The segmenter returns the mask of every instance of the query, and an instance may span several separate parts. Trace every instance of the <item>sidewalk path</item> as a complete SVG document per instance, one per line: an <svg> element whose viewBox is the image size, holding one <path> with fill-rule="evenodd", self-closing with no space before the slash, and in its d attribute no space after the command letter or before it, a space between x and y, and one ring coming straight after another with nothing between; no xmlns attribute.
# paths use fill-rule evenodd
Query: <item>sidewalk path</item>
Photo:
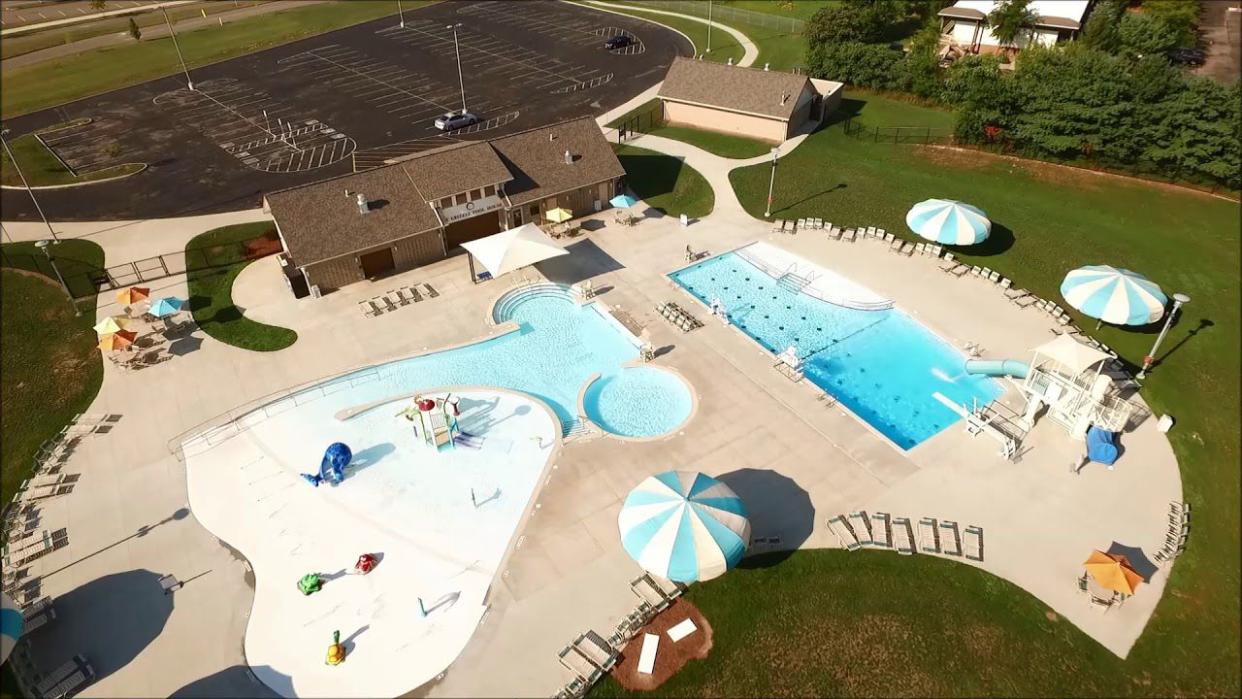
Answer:
<svg viewBox="0 0 1242 699"><path fill-rule="evenodd" d="M704 24L709 24L708 20L694 16L675 12L628 5L602 3L595 0L586 0L593 8L605 11L615 11L608 8L637 11L647 14L655 14L671 16ZM758 50L754 43L743 33L731 27L712 20L711 25L732 35L744 49L743 57L735 64L744 67L752 65L758 57ZM618 12L616 14L626 14Z"/></svg>

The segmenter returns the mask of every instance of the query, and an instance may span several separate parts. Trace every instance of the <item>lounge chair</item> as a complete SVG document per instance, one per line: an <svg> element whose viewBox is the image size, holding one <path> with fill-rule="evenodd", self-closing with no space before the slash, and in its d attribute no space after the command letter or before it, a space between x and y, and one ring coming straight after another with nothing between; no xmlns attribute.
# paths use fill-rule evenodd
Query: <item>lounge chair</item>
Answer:
<svg viewBox="0 0 1242 699"><path fill-rule="evenodd" d="M849 520L860 543L865 546L874 544L871 521L866 511L857 511L849 515Z"/></svg>
<svg viewBox="0 0 1242 699"><path fill-rule="evenodd" d="M557 654L560 663L589 685L594 684L604 673L570 644Z"/></svg>
<svg viewBox="0 0 1242 699"><path fill-rule="evenodd" d="M878 512L872 515L873 529L873 542L875 546L892 549L893 540L891 522L891 517L888 513Z"/></svg>
<svg viewBox="0 0 1242 699"><path fill-rule="evenodd" d="M396 306L400 307L408 304L408 300L395 290L389 290L384 296L386 300L392 303Z"/></svg>
<svg viewBox="0 0 1242 699"><path fill-rule="evenodd" d="M943 259L943 264L939 265L940 269L947 272L955 267L959 265L959 263L955 262L953 253L947 253Z"/></svg>
<svg viewBox="0 0 1242 699"><path fill-rule="evenodd" d="M962 534L964 557L971 560L982 562L984 553L983 542L983 532L982 528L976 525L966 527Z"/></svg>
<svg viewBox="0 0 1242 699"><path fill-rule="evenodd" d="M829 231L829 236L835 240L841 240L843 234L843 230L839 227L836 226L832 226Z"/></svg>
<svg viewBox="0 0 1242 699"><path fill-rule="evenodd" d="M887 233L883 238L883 242L892 243L896 238L895 234Z"/></svg>
<svg viewBox="0 0 1242 699"><path fill-rule="evenodd" d="M915 243L910 242L906 245L900 252L906 256L912 256L915 250Z"/></svg>
<svg viewBox="0 0 1242 699"><path fill-rule="evenodd" d="M995 271L991 271L989 275L989 280L994 283L999 284L1001 280L1001 275Z"/></svg>
<svg viewBox="0 0 1242 699"><path fill-rule="evenodd" d="M387 304L381 304L382 298L377 296L370 299L367 302L373 310L373 315L376 316L380 315L388 310Z"/></svg>
<svg viewBox="0 0 1242 699"><path fill-rule="evenodd" d="M609 672L616 665L619 654L609 643L592 630L589 630L574 640L573 647L593 664L603 672Z"/></svg>
<svg viewBox="0 0 1242 699"><path fill-rule="evenodd" d="M941 549L938 522L935 518L924 517L918 522L920 549L926 553L940 553Z"/></svg>
<svg viewBox="0 0 1242 699"><path fill-rule="evenodd" d="M951 556L962 556L962 550L961 537L958 525L955 521L942 521L939 523L940 533L941 552L946 555Z"/></svg>
<svg viewBox="0 0 1242 699"><path fill-rule="evenodd" d="M891 241L888 248L890 252L897 252L903 247L905 243L902 239L895 239Z"/></svg>
<svg viewBox="0 0 1242 699"><path fill-rule="evenodd" d="M790 232L795 232L799 230L805 230L807 225L807 219L803 218L797 219L795 229Z"/></svg>
<svg viewBox="0 0 1242 699"><path fill-rule="evenodd" d="M358 301L358 306L365 317L373 317L379 314L381 311L368 301Z"/></svg>
<svg viewBox="0 0 1242 699"><path fill-rule="evenodd" d="M650 605L657 613L664 610L671 604L671 600L657 587L653 584L647 576L642 576L631 582L630 586L635 595L642 601Z"/></svg>
<svg viewBox="0 0 1242 699"><path fill-rule="evenodd" d="M943 250L943 246L937 244L933 246L932 245L934 257L941 258Z"/></svg>
<svg viewBox="0 0 1242 699"><path fill-rule="evenodd" d="M63 696L65 692L59 695L53 694L53 689L58 688L61 683L74 677L76 673L82 672L84 680L86 674L83 670L90 670L90 665L83 656L77 655L43 676L37 683L34 688L36 695L42 697ZM93 669L89 674L93 677Z"/></svg>
<svg viewBox="0 0 1242 699"><path fill-rule="evenodd" d="M398 300L398 304L402 306L409 305L416 302L412 295L409 292L408 288L404 287L395 290L395 294Z"/></svg>
<svg viewBox="0 0 1242 699"><path fill-rule="evenodd" d="M915 246L915 252L920 255L924 255L926 251L926 244L922 243L917 243Z"/></svg>
<svg viewBox="0 0 1242 699"><path fill-rule="evenodd" d="M1021 308L1026 308L1032 306L1040 300L1037 296L1028 292L1024 295L1015 297L1011 299L1015 304Z"/></svg>
<svg viewBox="0 0 1242 699"><path fill-rule="evenodd" d="M913 531L910 520L905 517L892 518L893 547L900 555L910 555L915 552L914 537Z"/></svg>
<svg viewBox="0 0 1242 699"><path fill-rule="evenodd" d="M856 230L852 228L851 229L847 229L843 235L843 240L851 243L855 242L856 238Z"/></svg>
<svg viewBox="0 0 1242 699"><path fill-rule="evenodd" d="M828 520L827 524L842 546L848 551L856 550L862 547L853 528L848 522L843 515L838 515Z"/></svg>
<svg viewBox="0 0 1242 699"><path fill-rule="evenodd" d="M782 219L777 219L773 221L771 232L776 233L783 233L785 226L785 221Z"/></svg>
<svg viewBox="0 0 1242 699"><path fill-rule="evenodd" d="M427 295L431 298L437 298L440 294L431 284L427 283L423 283L422 286L426 289Z"/></svg>

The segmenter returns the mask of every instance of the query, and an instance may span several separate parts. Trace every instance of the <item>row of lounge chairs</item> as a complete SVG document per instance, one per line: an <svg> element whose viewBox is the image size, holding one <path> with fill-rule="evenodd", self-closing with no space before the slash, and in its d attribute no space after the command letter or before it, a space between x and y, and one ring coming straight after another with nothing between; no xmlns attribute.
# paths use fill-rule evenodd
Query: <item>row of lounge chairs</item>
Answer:
<svg viewBox="0 0 1242 699"><path fill-rule="evenodd" d="M31 624L38 624L33 628L39 628L47 621L39 622L39 616L55 618L50 599L40 600L41 608L32 616L28 607L22 637L12 651L7 663L22 691L13 688L15 694L51 699L59 699L74 696L94 680L96 673L89 661L80 653L46 673L39 672L30 654L27 635L33 631Z"/></svg>
<svg viewBox="0 0 1242 699"><path fill-rule="evenodd" d="M656 311L662 316L676 327L680 328L684 332L689 332L703 326L703 323L683 309L674 302L670 301L665 303L656 305Z"/></svg>
<svg viewBox="0 0 1242 699"><path fill-rule="evenodd" d="M1190 516L1191 508L1188 502L1172 501L1168 516L1168 531L1162 548L1153 556L1156 562L1170 561L1180 555L1185 549L1190 527Z"/></svg>
<svg viewBox="0 0 1242 699"><path fill-rule="evenodd" d="M621 620L613 632L606 639L592 629L582 633L558 653L559 662L573 673L573 679L555 696L559 699L583 697L591 686L614 668L619 661L621 649L660 612L668 608L676 598L685 591L686 586L657 578L649 574L645 574L630 582L631 589L640 601L638 607Z"/></svg>
<svg viewBox="0 0 1242 699"><path fill-rule="evenodd" d="M981 527L971 525L960 531L957 522L948 520L940 521L926 516L918 522L918 536L917 541L910 518L903 517L893 517L887 513L879 512L869 515L864 509L846 515L840 514L828 520L827 525L842 546L849 552L866 547L894 550L903 555L910 555L917 552L967 558L976 561L983 561L983 531Z"/></svg>
<svg viewBox="0 0 1242 699"><path fill-rule="evenodd" d="M420 291L417 284L392 290L381 296L358 302L359 307L365 317L376 317L384 313L394 311L402 307L423 301L426 298L437 298L440 294L433 286L427 283L422 283L423 291Z"/></svg>

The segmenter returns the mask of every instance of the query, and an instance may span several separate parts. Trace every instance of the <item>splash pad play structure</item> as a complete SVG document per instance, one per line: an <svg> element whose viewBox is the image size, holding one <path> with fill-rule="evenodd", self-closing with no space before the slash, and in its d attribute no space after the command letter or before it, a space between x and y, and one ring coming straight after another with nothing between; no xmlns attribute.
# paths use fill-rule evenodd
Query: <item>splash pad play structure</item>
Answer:
<svg viewBox="0 0 1242 699"><path fill-rule="evenodd" d="M495 389L465 387L417 393L453 421L457 432L478 437L477 449L427 443L422 427L399 413L411 405L411 397L366 400L344 391L284 410L209 449L185 449L191 508L205 527L244 555L256 573L254 599L244 641L245 655L256 677L283 696L400 696L432 680L453 662L474 632L487 606L486 596L539 483L559 447L560 425L547 405L527 395ZM327 463L331 474L339 463L343 477L335 487L308 487L302 475L306 463ZM351 460L324 458L325 440L349 446ZM324 641L339 631L339 655L325 655ZM304 592L299 582L312 575L316 582Z"/></svg>

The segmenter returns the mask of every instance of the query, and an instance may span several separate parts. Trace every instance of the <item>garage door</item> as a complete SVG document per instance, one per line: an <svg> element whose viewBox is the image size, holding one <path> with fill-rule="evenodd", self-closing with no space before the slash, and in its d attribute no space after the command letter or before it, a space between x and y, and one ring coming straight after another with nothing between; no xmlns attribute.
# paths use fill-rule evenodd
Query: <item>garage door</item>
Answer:
<svg viewBox="0 0 1242 699"><path fill-rule="evenodd" d="M499 216L495 213L489 213L451 224L445 229L447 247L451 250L463 243L500 232L500 225Z"/></svg>

